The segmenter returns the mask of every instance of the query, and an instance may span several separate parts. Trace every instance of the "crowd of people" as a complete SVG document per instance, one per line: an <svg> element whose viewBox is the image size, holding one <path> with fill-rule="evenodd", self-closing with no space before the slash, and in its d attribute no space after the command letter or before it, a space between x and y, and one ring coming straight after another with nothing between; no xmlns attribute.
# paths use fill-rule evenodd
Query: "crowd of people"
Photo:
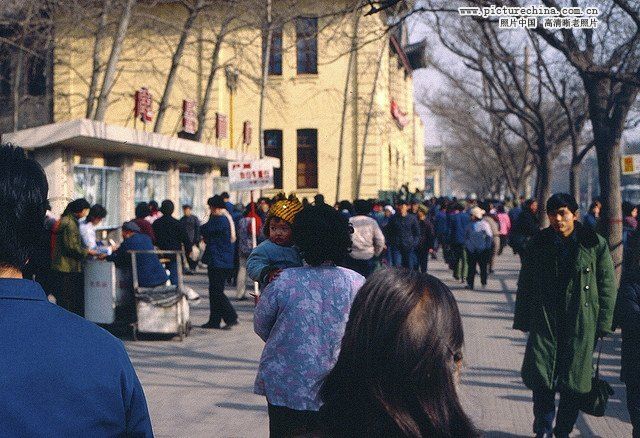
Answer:
<svg viewBox="0 0 640 438"><path fill-rule="evenodd" d="M0 435L38 435L45 426L49 435L153 436L144 393L121 342L77 315L82 315L82 266L87 257L105 258L121 266L131 266L127 251L157 248L182 252L189 259L184 273L195 273L202 262L208 269L210 315L204 329L230 329L241 322L224 289L234 279L237 299L246 299L248 279L259 284L252 326L264 343L253 391L267 399L270 436L350 437L355 436L412 436L475 437L481 435L462 407L457 392L464 355L463 323L453 293L443 282L427 273L430 259L442 256L455 278L473 290L478 273L483 287L495 266L495 258L509 245L522 259L512 328L529 333L521 371L524 383L532 392L534 420L533 430L537 437L569 437L580 411L593 401L593 352L616 327L622 327L622 379L627 387L627 404L636 437L640 435L640 328L640 234L637 230L637 208L625 204L625 259L619 293L607 241L597 233L600 206L596 200L581 222L574 197L560 192L550 197L544 207L550 226L540 231L537 201L520 199L517 203L400 196L392 202L359 199L328 205L320 194L311 201L283 194L243 206L232 205L226 192L208 199L209 217L202 222L186 204L182 219L173 218L175 207L171 200L137 204L134 218L122 224L122 243L116 248L96 240L96 230L107 211L80 198L70 203L59 220L48 213L46 175L20 148L1 146L0 155L0 213L0 313L0 327L7 335L0 340L0 365L6 385L0 386ZM164 267L153 253L137 259L141 285L151 287L177 282L178 259L169 259ZM51 292L58 306L46 299Z"/></svg>

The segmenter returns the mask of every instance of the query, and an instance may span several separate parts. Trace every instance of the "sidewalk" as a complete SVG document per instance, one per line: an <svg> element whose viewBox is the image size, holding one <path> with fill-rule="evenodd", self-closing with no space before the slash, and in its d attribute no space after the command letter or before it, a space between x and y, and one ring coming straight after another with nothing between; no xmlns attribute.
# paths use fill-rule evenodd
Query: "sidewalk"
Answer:
<svg viewBox="0 0 640 438"><path fill-rule="evenodd" d="M145 390L156 437L268 437L268 423L265 398L253 394L253 384L263 344L253 332L252 319L253 301L232 302L240 316L241 325L230 331L207 330L197 327L208 318L207 279L203 272L186 279L204 297L192 310L193 332L184 341L150 340L125 343ZM470 291L454 280L441 261L430 261L431 272L451 287L457 299L464 322L466 346L465 359L461 382L461 396L467 411L480 429L489 437L531 436L532 413L531 394L522 384L519 373L526 338L522 333L511 329L519 260L507 251L498 260L496 272L490 278L487 288ZM600 419L581 415L572 437L626 437L631 435L623 384L619 381L620 345L619 334L607 340L603 352L601 370L617 392L610 400L606 416Z"/></svg>

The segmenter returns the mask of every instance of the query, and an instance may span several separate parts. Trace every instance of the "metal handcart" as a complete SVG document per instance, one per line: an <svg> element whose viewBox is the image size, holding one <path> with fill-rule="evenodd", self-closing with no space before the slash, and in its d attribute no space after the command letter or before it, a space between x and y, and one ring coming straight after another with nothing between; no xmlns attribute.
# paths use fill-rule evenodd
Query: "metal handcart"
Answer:
<svg viewBox="0 0 640 438"><path fill-rule="evenodd" d="M183 262L182 251L150 250L141 250L139 251L129 251L132 259L132 280L137 318L137 322L133 323L133 339L137 340L138 333L162 334L177 334L181 341L187 336L191 328L189 316L189 304L183 290ZM136 258L140 254L153 254L161 256L175 257L177 262L178 285L164 285L150 288L139 286Z"/></svg>

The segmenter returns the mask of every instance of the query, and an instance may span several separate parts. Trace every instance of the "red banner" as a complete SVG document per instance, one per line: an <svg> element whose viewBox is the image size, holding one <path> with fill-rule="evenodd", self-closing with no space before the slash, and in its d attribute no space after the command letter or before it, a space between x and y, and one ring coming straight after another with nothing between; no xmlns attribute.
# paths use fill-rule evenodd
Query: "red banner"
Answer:
<svg viewBox="0 0 640 438"><path fill-rule="evenodd" d="M391 114L399 128L402 129L407 126L410 122L408 115L408 113L402 111L396 101L392 99L391 104Z"/></svg>
<svg viewBox="0 0 640 438"><path fill-rule="evenodd" d="M135 118L139 118L144 123L151 122L153 118L152 103L152 95L146 87L143 87L136 91L135 96L135 104L134 108Z"/></svg>
<svg viewBox="0 0 640 438"><path fill-rule="evenodd" d="M228 138L228 120L227 116L216 112L216 139L224 139Z"/></svg>
<svg viewBox="0 0 640 438"><path fill-rule="evenodd" d="M184 99L182 107L183 113L182 121L183 131L190 134L194 134L196 131L196 127L197 119L195 109L195 100Z"/></svg>
<svg viewBox="0 0 640 438"><path fill-rule="evenodd" d="M243 127L243 144L248 145L250 145L252 140L252 125L250 121L245 121Z"/></svg>

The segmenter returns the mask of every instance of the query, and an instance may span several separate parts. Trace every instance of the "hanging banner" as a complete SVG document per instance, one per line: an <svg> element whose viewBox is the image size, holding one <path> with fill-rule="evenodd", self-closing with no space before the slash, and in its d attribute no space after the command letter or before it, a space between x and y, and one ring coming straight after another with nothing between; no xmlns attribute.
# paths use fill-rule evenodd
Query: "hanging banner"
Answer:
<svg viewBox="0 0 640 438"><path fill-rule="evenodd" d="M183 111L183 115L182 120L183 131L190 134L195 134L196 130L197 117L195 110L195 100L185 99L182 106Z"/></svg>
<svg viewBox="0 0 640 438"><path fill-rule="evenodd" d="M398 127L402 129L407 126L410 122L408 115L408 113L402 111L396 101L392 99L391 104L391 113Z"/></svg>
<svg viewBox="0 0 640 438"><path fill-rule="evenodd" d="M139 118L144 123L151 122L153 118L152 103L152 95L146 87L143 87L135 92L135 103L134 108L135 118Z"/></svg>
<svg viewBox="0 0 640 438"><path fill-rule="evenodd" d="M273 170L273 163L268 160L255 160L251 161L233 162L228 163L229 191L248 191L262 189L274 189Z"/></svg>

